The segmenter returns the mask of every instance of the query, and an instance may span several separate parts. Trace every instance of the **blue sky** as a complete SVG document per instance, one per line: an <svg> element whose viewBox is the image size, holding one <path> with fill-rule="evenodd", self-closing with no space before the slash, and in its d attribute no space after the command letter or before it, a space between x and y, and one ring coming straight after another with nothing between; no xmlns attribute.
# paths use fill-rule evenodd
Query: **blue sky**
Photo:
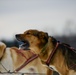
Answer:
<svg viewBox="0 0 76 75"><path fill-rule="evenodd" d="M66 34L64 30L65 26L67 25L70 20L71 22L71 23L69 27L70 27L71 31L73 31L75 34L76 20L76 0L0 0L0 39L11 39L15 37L13 36L17 33L23 33L25 30L30 29L35 29L42 30L49 33L49 35L60 35L58 36ZM67 31L69 29L66 29L66 33ZM69 31L68 32L69 34Z"/></svg>

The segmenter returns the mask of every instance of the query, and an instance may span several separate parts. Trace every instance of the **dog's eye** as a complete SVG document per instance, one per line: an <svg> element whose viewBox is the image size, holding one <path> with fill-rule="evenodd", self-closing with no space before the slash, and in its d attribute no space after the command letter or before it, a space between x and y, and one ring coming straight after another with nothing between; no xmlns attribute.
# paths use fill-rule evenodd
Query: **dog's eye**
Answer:
<svg viewBox="0 0 76 75"><path fill-rule="evenodd" d="M32 34L35 36L37 36L37 34Z"/></svg>
<svg viewBox="0 0 76 75"><path fill-rule="evenodd" d="M38 33L34 32L36 33L33 33L34 36L38 36Z"/></svg>

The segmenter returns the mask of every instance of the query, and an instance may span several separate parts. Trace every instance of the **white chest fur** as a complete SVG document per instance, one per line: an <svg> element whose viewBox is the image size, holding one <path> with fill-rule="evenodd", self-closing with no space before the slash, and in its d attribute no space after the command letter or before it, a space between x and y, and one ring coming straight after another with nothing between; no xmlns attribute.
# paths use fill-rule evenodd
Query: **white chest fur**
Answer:
<svg viewBox="0 0 76 75"><path fill-rule="evenodd" d="M48 68L59 73L59 75L61 75L58 70L57 70L55 66L51 65L47 67L50 67Z"/></svg>

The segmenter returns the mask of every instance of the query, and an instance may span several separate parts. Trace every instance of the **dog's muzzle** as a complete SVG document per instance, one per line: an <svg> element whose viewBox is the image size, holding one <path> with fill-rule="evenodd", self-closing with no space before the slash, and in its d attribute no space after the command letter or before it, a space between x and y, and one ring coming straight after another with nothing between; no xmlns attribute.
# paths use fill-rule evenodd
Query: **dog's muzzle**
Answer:
<svg viewBox="0 0 76 75"><path fill-rule="evenodd" d="M19 45L19 49L28 50L30 50L29 47L30 46L28 41L26 40L24 40L20 39L20 34L19 36L17 33L16 38L18 41Z"/></svg>

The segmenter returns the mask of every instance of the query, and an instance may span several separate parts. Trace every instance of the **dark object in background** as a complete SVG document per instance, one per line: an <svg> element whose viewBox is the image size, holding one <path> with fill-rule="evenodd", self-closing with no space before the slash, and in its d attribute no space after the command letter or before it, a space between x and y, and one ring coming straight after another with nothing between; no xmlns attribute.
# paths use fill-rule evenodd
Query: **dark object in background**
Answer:
<svg viewBox="0 0 76 75"><path fill-rule="evenodd" d="M66 43L70 45L72 47L76 49L76 35L72 36L60 36L62 37L56 36L55 38L62 43Z"/></svg>
<svg viewBox="0 0 76 75"><path fill-rule="evenodd" d="M18 41L14 40L10 41L12 40L1 40L2 42L6 44L7 47L15 47L13 46L18 47L19 47Z"/></svg>

